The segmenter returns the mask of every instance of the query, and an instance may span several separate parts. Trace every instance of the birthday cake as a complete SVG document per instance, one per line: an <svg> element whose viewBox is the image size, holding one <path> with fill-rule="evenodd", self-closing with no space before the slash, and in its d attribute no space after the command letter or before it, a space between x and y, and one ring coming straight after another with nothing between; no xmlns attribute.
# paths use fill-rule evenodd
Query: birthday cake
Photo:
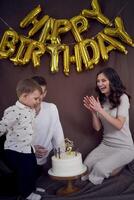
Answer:
<svg viewBox="0 0 134 200"><path fill-rule="evenodd" d="M54 156L52 156L52 167L48 172L49 174L53 176L64 177L76 176L81 174L85 172L87 169L87 167L83 164L82 159L82 154L80 152L76 151L73 150L73 142L66 138L65 141L65 152L61 152L59 147L57 151L56 149L54 152Z"/></svg>
<svg viewBox="0 0 134 200"><path fill-rule="evenodd" d="M60 154L60 158L59 156L52 156L52 167L48 172L50 175L62 177L76 176L81 174L85 172L87 168L82 162L82 157L81 153L77 152L78 153L74 152L68 153L69 152L65 152Z"/></svg>

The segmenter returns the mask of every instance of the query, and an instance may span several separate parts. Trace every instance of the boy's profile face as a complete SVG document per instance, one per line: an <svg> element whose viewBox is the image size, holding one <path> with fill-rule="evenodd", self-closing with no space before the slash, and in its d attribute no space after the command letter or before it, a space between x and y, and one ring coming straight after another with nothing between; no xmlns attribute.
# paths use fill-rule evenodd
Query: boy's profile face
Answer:
<svg viewBox="0 0 134 200"><path fill-rule="evenodd" d="M34 92L30 93L27 94L27 93L22 94L21 98L20 96L20 102L25 105L31 108L33 108L37 107L40 102L41 94L39 90L34 90Z"/></svg>

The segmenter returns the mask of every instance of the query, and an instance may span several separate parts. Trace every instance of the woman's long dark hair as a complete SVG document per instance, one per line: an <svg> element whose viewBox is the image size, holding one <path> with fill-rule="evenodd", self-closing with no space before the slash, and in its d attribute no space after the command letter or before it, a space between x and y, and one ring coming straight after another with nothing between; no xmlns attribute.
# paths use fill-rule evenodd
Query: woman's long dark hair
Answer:
<svg viewBox="0 0 134 200"><path fill-rule="evenodd" d="M111 105L111 109L112 109L118 106L119 104L120 106L120 99L121 95L125 93L128 97L130 100L130 94L129 96L126 92L126 89L121 80L119 76L116 71L112 68L108 67L109 68L105 68L99 71L99 73L97 74L96 81L99 74L103 73L109 81L110 85L110 95L108 97L109 101ZM96 85L96 91L99 97L99 99L102 106L103 104L106 100L106 96L103 94L101 92L97 86L97 82Z"/></svg>

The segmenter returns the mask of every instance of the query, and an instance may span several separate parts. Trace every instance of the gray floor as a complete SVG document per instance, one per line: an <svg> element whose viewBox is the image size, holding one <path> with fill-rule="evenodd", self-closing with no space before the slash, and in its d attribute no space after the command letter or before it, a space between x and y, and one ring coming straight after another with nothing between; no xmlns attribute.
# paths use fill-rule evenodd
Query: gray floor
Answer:
<svg viewBox="0 0 134 200"><path fill-rule="evenodd" d="M101 184L96 186L87 181L85 182L81 182L80 178L73 183L80 188L80 191L74 193L69 195L70 196L60 196L55 193L62 187L67 185L66 181L59 181L53 180L47 175L45 173L40 176L37 182L37 187L40 187L45 189L45 193L40 193L42 197L41 200L134 200L134 161L131 163L115 177L112 177L106 180ZM12 198L4 197L4 196L0 198L0 200L16 200L16 197L10 197Z"/></svg>

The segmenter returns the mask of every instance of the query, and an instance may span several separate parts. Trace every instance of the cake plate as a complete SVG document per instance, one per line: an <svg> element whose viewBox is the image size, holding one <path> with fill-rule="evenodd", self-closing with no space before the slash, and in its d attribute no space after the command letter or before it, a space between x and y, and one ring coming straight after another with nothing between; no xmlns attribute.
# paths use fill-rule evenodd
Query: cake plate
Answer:
<svg viewBox="0 0 134 200"><path fill-rule="evenodd" d="M57 176L53 174L52 169L49 169L48 174L50 175L51 179L60 181L62 180L67 181L67 185L66 185L63 187L62 187L59 189L58 190L56 193L57 195L62 196L66 196L72 193L76 192L80 190L80 188L76 186L74 186L73 181L79 179L79 178L87 173L87 168L88 167L84 166L82 171L78 174L74 176Z"/></svg>

